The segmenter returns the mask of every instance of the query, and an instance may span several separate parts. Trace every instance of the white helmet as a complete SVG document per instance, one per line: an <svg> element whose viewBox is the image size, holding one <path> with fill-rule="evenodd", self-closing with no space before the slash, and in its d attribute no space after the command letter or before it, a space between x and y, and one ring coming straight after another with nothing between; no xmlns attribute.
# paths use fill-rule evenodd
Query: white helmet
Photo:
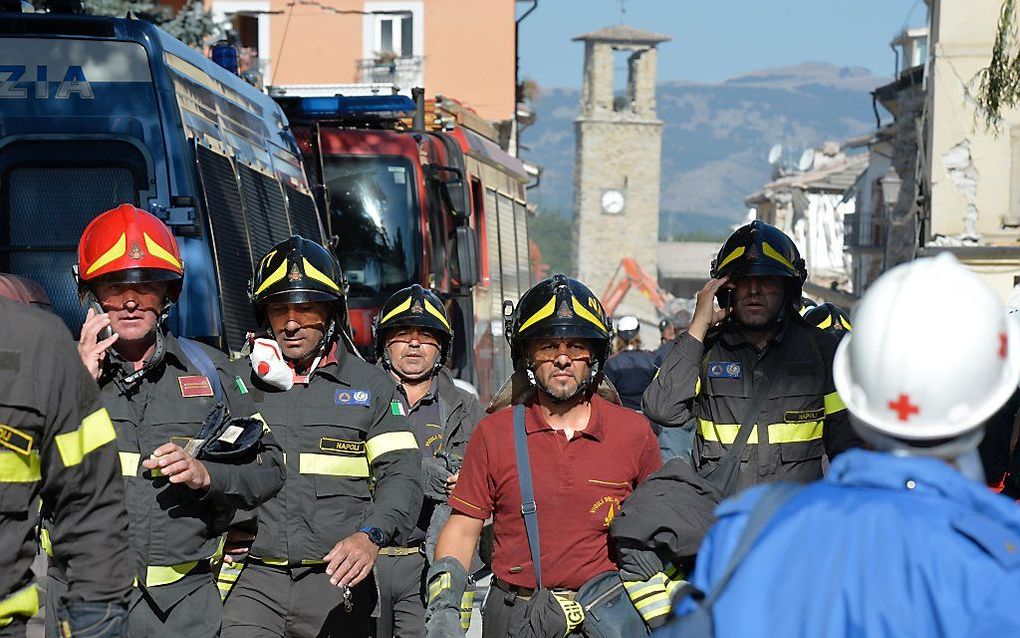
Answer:
<svg viewBox="0 0 1020 638"><path fill-rule="evenodd" d="M616 323L616 335L622 339L628 341L634 338L638 335L640 326L637 318L632 315L624 315Z"/></svg>
<svg viewBox="0 0 1020 638"><path fill-rule="evenodd" d="M960 441L963 448L973 447L981 437L981 427L1012 395L1020 378L1020 325L1008 319L997 296L984 282L947 252L936 257L917 260L894 268L876 281L854 311L854 332L846 336L838 348L833 364L835 387L850 412L854 426L865 440L887 448L891 441L910 449L910 442ZM959 444L930 453L942 457L963 451Z"/></svg>

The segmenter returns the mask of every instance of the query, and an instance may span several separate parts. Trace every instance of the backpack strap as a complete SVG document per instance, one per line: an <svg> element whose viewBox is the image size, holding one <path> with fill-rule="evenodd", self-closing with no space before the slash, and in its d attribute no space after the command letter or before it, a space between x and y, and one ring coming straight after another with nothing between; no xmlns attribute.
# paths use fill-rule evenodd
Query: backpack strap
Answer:
<svg viewBox="0 0 1020 638"><path fill-rule="evenodd" d="M198 343L187 338L179 337L177 340L185 354L190 361L209 381L212 387L216 402L225 402L223 387L215 365L210 357Z"/></svg>
<svg viewBox="0 0 1020 638"><path fill-rule="evenodd" d="M526 410L524 405L518 403L514 408L514 444L519 483L522 500L521 512L524 519L535 576L537 589L542 588L540 558L540 546L537 515L537 508L534 495L528 448L525 420Z"/></svg>

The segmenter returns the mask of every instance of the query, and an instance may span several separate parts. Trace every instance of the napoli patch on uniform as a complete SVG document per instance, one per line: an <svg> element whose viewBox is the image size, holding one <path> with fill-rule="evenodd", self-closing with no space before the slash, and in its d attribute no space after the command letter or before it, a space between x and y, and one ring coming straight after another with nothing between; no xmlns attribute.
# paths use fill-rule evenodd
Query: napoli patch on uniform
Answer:
<svg viewBox="0 0 1020 638"><path fill-rule="evenodd" d="M13 427L2 424L0 424L0 446L4 447L24 455L28 455L31 451L34 440L32 436Z"/></svg>
<svg viewBox="0 0 1020 638"><path fill-rule="evenodd" d="M341 388L336 390L335 399L336 406L370 406L371 399L371 395L370 391L365 390L345 389Z"/></svg>
<svg viewBox="0 0 1020 638"><path fill-rule="evenodd" d="M365 445L363 441L353 441L338 439L327 437L320 438L319 447L320 451L348 456L360 456L364 455L365 449Z"/></svg>
<svg viewBox="0 0 1020 638"><path fill-rule="evenodd" d="M738 379L742 378L742 367L740 363L736 362L714 361L708 363L707 369L708 373L708 378L715 378Z"/></svg>
<svg viewBox="0 0 1020 638"><path fill-rule="evenodd" d="M178 381L183 398L204 397L213 397L214 395L210 380L206 377L201 375L194 375L192 376L182 376L178 377Z"/></svg>

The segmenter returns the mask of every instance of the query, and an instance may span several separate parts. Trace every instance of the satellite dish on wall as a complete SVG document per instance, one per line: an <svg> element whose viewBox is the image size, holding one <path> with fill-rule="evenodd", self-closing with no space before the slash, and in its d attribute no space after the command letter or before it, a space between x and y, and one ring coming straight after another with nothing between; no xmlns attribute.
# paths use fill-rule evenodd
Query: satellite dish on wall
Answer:
<svg viewBox="0 0 1020 638"><path fill-rule="evenodd" d="M803 152L798 163L799 170L804 171L808 171L813 165L815 157L815 152L813 148L809 148Z"/></svg>
<svg viewBox="0 0 1020 638"><path fill-rule="evenodd" d="M780 158L782 154L783 148L782 144L777 143L771 147L768 156L768 163L772 165L776 164Z"/></svg>

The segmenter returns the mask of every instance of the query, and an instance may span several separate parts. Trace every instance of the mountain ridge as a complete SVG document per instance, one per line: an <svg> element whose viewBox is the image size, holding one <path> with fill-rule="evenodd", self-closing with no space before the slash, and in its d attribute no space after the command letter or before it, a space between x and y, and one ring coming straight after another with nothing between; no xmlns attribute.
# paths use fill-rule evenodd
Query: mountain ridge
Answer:
<svg viewBox="0 0 1020 638"><path fill-rule="evenodd" d="M777 143L783 144L786 162L795 162L801 151L829 140L844 141L875 129L870 91L888 81L860 67L841 67L821 62L807 62L802 64L751 71L716 83L671 81L658 84L657 113L663 124L660 233L664 238L695 233L721 233L746 215L743 199L771 179L771 169L766 160L770 148ZM533 125L521 133L522 157L544 167L541 185L531 193L542 211L569 216L573 210L574 122L579 108L580 88L545 88L534 105L538 117Z"/></svg>

